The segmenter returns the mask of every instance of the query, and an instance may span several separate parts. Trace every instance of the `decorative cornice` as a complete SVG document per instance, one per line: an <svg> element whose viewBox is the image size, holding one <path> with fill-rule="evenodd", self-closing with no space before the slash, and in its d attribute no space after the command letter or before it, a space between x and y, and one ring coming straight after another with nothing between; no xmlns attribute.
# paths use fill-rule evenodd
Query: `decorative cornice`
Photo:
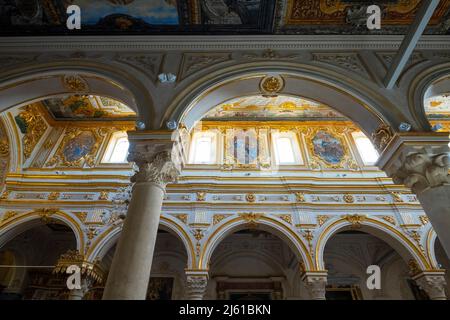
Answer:
<svg viewBox="0 0 450 320"><path fill-rule="evenodd" d="M263 49L296 50L302 49L306 50L327 49L332 50L336 49L341 50L397 50L403 39L403 35L289 35L262 35L240 36L233 35L227 36L167 36L163 38L156 36L65 36L39 37L2 37L0 44L1 51L35 51L39 49L43 51L74 50L78 51L89 50L110 50L114 52L136 50L233 50ZM423 35L416 48L421 49L450 50L450 43L447 36L431 35Z"/></svg>

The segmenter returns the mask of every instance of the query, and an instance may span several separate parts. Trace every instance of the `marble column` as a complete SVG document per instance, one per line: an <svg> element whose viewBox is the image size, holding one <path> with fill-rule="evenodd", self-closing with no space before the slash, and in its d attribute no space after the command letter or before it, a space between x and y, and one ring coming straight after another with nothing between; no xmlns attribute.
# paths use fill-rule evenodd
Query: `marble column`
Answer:
<svg viewBox="0 0 450 320"><path fill-rule="evenodd" d="M104 300L145 300L149 281L153 255L159 223L163 199L166 185L171 182L175 182L180 170L181 163L179 137L175 132L159 132L143 132L129 133L130 148L128 160L134 162L138 168L138 172L130 179L134 184L127 214L108 276L103 297Z"/></svg>
<svg viewBox="0 0 450 320"><path fill-rule="evenodd" d="M450 256L450 178L448 173L450 164L449 155L449 149L448 145L449 141L448 133L429 133L420 135L413 133L408 134L397 134L392 137L382 153L377 165L389 175L396 184L403 184L411 189L416 195L437 234L440 241L449 258Z"/></svg>
<svg viewBox="0 0 450 320"><path fill-rule="evenodd" d="M92 280L91 282L89 278L83 277L81 280L81 287L80 289L76 289L70 290L68 298L68 300L82 300L87 292L88 292L92 284Z"/></svg>
<svg viewBox="0 0 450 320"><path fill-rule="evenodd" d="M302 279L309 294L312 300L326 300L326 295L327 275L327 271L307 271L303 274Z"/></svg>
<svg viewBox="0 0 450 320"><path fill-rule="evenodd" d="M445 275L445 271L441 270L436 271L425 271L418 274L413 277L413 279L420 288L425 291L431 300L445 300L447 299L445 291L446 285Z"/></svg>
<svg viewBox="0 0 450 320"><path fill-rule="evenodd" d="M208 275L207 271L186 271L186 299L191 300L203 300L206 291L208 280Z"/></svg>

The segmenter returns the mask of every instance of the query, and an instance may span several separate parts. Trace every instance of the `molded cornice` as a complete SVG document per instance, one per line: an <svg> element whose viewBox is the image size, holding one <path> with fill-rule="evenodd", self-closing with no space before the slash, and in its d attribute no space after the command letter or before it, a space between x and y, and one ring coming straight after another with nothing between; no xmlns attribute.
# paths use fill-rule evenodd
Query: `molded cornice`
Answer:
<svg viewBox="0 0 450 320"><path fill-rule="evenodd" d="M259 35L257 36L56 36L34 37L0 37L0 51L30 50L77 50L112 50L116 51L143 50L254 50L260 49L311 50L323 49L330 50L397 50L404 37L400 35L315 35ZM450 50L450 40L449 36L431 35L423 35L416 48L419 49Z"/></svg>

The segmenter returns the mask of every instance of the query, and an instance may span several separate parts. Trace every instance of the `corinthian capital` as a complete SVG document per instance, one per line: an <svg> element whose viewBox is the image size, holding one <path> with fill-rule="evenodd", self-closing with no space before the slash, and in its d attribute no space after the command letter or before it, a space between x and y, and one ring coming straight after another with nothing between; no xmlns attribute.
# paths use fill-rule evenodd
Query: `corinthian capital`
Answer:
<svg viewBox="0 0 450 320"><path fill-rule="evenodd" d="M412 189L412 191L418 194L427 189L444 185L450 183L450 177L448 173L450 164L448 142L448 133L432 133L434 134L412 135L396 135L393 141L381 156L378 165L398 184L403 184Z"/></svg>
<svg viewBox="0 0 450 320"><path fill-rule="evenodd" d="M197 272L193 271L186 274L186 293L187 299L192 300L202 300L206 291L208 278L208 274L205 272Z"/></svg>
<svg viewBox="0 0 450 320"><path fill-rule="evenodd" d="M414 279L418 286L422 288L428 295L431 300L446 300L445 287L446 289L445 271L438 270L437 272L424 272L419 274L414 277Z"/></svg>
<svg viewBox="0 0 450 320"><path fill-rule="evenodd" d="M182 150L179 141L179 135L172 132L163 133L157 132L158 133L147 132L145 133L129 133L130 147L128 158L129 162L134 162L137 167L137 171L131 179L132 183L147 182L155 183L164 188L169 183L175 182L181 170L181 156Z"/></svg>
<svg viewBox="0 0 450 320"><path fill-rule="evenodd" d="M327 281L327 271L317 272L310 272L306 271L303 276L302 279L310 295L311 299L316 300L325 300L326 289Z"/></svg>
<svg viewBox="0 0 450 320"><path fill-rule="evenodd" d="M436 187L445 184L450 183L450 177L448 173L449 167L449 156L447 153L443 153L435 155L424 153L427 151L420 153L413 153L405 157L403 164L392 177L394 182L398 184L403 184L413 190L414 192L419 193L428 188Z"/></svg>

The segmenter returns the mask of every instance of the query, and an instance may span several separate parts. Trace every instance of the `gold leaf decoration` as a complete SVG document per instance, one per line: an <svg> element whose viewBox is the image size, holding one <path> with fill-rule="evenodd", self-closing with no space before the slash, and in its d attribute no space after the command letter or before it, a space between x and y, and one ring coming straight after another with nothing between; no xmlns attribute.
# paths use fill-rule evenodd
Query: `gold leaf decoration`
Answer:
<svg viewBox="0 0 450 320"><path fill-rule="evenodd" d="M23 107L23 111L22 111L14 118L20 130L23 135L22 141L23 147L23 152L25 160L30 157L35 147L42 137L46 131L48 127L46 123L42 117L38 108L34 105L30 105Z"/></svg>
<svg viewBox="0 0 450 320"><path fill-rule="evenodd" d="M389 216L385 215L386 216L382 216L381 218L393 225L396 225L396 222L393 216Z"/></svg>
<svg viewBox="0 0 450 320"><path fill-rule="evenodd" d="M349 222L350 222L352 226L351 227L355 229L360 228L361 228L361 224L365 219L366 217L362 215L355 214L353 215L344 215L343 218Z"/></svg>

